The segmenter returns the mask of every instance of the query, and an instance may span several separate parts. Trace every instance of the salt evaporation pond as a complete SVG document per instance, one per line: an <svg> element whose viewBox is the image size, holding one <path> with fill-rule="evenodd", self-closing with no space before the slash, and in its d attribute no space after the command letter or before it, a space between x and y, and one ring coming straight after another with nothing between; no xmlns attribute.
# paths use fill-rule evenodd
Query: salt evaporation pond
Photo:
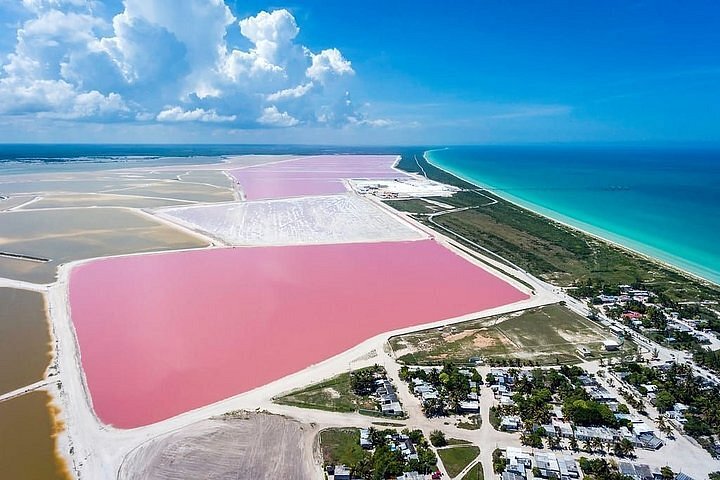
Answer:
<svg viewBox="0 0 720 480"><path fill-rule="evenodd" d="M408 178L407 174L393 168L397 156L381 155L327 155L323 156L300 157L296 159L232 170L231 174L241 186L247 200L283 198L299 196L339 194L347 191L342 179L358 178L383 179Z"/></svg>
<svg viewBox="0 0 720 480"><path fill-rule="evenodd" d="M528 295L430 239L423 241L277 247L230 248L98 259L74 268L70 278L70 302L84 371L95 411L100 420L121 429L146 425L245 392L301 370L340 353L380 333L454 317L526 299Z"/></svg>

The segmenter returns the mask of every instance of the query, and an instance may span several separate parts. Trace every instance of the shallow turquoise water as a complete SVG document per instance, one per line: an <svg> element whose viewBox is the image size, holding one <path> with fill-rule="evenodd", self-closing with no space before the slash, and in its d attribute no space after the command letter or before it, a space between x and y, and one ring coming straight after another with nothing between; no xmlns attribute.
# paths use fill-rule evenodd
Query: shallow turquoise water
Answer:
<svg viewBox="0 0 720 480"><path fill-rule="evenodd" d="M461 147L429 151L426 155L431 163L478 184L493 189L500 195L553 218L566 222L672 264L716 283L720 281L720 150L689 148L563 147L529 147L483 146L479 147Z"/></svg>

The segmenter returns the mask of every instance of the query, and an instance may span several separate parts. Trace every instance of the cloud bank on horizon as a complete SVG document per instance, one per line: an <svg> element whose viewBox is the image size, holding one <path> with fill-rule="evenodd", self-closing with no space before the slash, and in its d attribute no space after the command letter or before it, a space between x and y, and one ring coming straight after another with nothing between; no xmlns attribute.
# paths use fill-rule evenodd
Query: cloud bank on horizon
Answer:
<svg viewBox="0 0 720 480"><path fill-rule="evenodd" d="M286 9L266 11L241 19L236 18L224 0L124 0L120 12L104 12L104 6L92 0L21 0L30 17L18 26L14 49L3 62L0 74L0 115L51 120L65 120L79 122L161 124L212 124L237 129L280 128L298 126L388 125L389 120L369 118L352 102L346 81L355 74L351 61L336 47L314 51L296 41L300 29L293 15ZM238 29L245 48L229 42L230 29Z"/></svg>

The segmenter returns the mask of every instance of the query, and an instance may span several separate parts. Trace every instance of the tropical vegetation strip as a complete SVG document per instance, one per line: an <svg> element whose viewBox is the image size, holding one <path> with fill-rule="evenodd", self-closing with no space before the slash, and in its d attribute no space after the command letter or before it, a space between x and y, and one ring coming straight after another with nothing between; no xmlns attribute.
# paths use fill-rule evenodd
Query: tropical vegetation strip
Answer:
<svg viewBox="0 0 720 480"><path fill-rule="evenodd" d="M437 451L442 463L450 477L454 477L461 473L480 453L480 449L476 446L453 446L439 449Z"/></svg>
<svg viewBox="0 0 720 480"><path fill-rule="evenodd" d="M398 167L409 172L419 172L417 161L430 179L467 189L449 198L436 199L456 207L477 207L467 210L435 216L436 222L481 245L537 276L560 286L579 286L589 283L598 287L625 284L651 284L656 291L678 301L720 300L720 287L696 279L669 268L657 262L548 219L500 198L489 191L483 190L429 164L423 157L421 151L403 155ZM426 216L419 212L415 212L416 219L433 227ZM405 202L389 203L395 208L402 209ZM488 206L488 196L498 201ZM419 210L416 203L411 210Z"/></svg>

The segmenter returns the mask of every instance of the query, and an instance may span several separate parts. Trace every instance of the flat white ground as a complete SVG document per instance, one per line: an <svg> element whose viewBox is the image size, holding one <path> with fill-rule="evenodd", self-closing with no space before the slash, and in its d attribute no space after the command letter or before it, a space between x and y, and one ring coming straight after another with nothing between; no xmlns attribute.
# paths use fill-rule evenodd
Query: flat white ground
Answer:
<svg viewBox="0 0 720 480"><path fill-rule="evenodd" d="M226 243L233 245L292 245L338 243L373 242L415 240L427 238L426 234L371 202L352 194L348 194L263 201L239 202L223 204L162 209L157 211L160 216L190 228L204 232Z"/></svg>
<svg viewBox="0 0 720 480"><path fill-rule="evenodd" d="M381 197L390 197L409 198L429 196L450 196L461 189L421 177L410 177L402 179L376 180L349 180L348 182L354 191L361 193L369 193L377 195Z"/></svg>

